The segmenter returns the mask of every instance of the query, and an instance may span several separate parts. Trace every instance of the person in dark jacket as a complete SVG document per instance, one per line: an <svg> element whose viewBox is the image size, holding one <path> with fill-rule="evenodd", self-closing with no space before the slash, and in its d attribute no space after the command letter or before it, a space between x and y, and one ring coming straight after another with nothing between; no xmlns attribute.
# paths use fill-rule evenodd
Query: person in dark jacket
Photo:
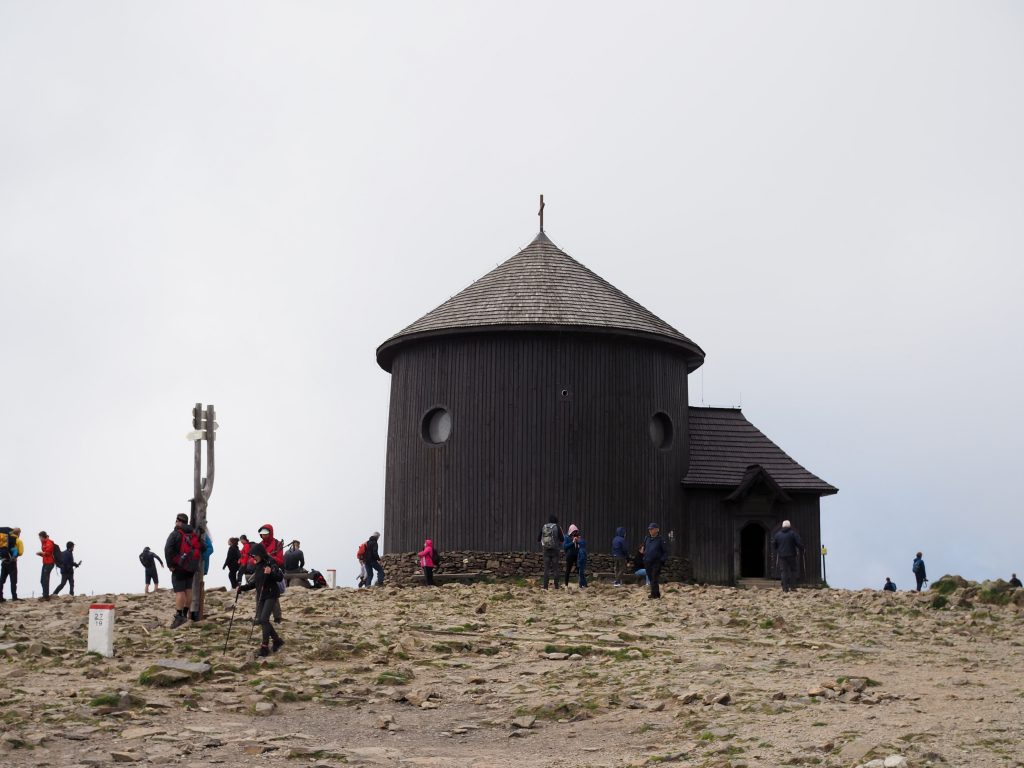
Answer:
<svg viewBox="0 0 1024 768"><path fill-rule="evenodd" d="M614 568L614 579L613 586L622 586L622 577L626 567L629 554L629 548L625 538L626 529L623 526L616 529L612 542L612 553Z"/></svg>
<svg viewBox="0 0 1024 768"><path fill-rule="evenodd" d="M197 547L199 543L195 531L189 523L189 516L184 513L180 513L176 516L175 527L169 535L164 547L165 559L171 571L171 582L175 597L175 615L170 626L173 630L187 622L192 599L192 591L194 572L179 566L179 555L181 551L183 536L195 537Z"/></svg>
<svg viewBox="0 0 1024 768"><path fill-rule="evenodd" d="M284 555L284 571L299 571L305 568L304 554L300 547L300 542L293 539Z"/></svg>
<svg viewBox="0 0 1024 768"><path fill-rule="evenodd" d="M587 548L586 543L581 531L577 531L576 539L577 553L577 567L579 582L580 589L587 587L586 571L587 555Z"/></svg>
<svg viewBox="0 0 1024 768"><path fill-rule="evenodd" d="M237 537L230 537L228 541L228 548L225 561L221 569L228 569L229 581L232 589L236 589L239 584L240 554L239 541Z"/></svg>
<svg viewBox="0 0 1024 768"><path fill-rule="evenodd" d="M892 592L896 592L898 587L894 584L889 577L886 577L885 582L883 586L883 591Z"/></svg>
<svg viewBox="0 0 1024 768"><path fill-rule="evenodd" d="M922 552L917 552L912 565L912 571L914 574L916 581L916 591L921 592L924 583L928 581Z"/></svg>
<svg viewBox="0 0 1024 768"><path fill-rule="evenodd" d="M565 586L568 587L569 582L569 578L573 568L578 568L578 527L571 523L563 541L563 552L565 560Z"/></svg>
<svg viewBox="0 0 1024 768"><path fill-rule="evenodd" d="M369 537L366 543L365 559L368 575L366 586L369 586L373 579L374 572L377 576L377 586L382 586L384 582L385 573L380 561L379 549L378 542L381 534L376 532Z"/></svg>
<svg viewBox="0 0 1024 768"><path fill-rule="evenodd" d="M1023 586L1021 581L1015 573L1011 573L1011 578L1008 583L1010 587L1019 588Z"/></svg>
<svg viewBox="0 0 1024 768"><path fill-rule="evenodd" d="M803 553L804 547L801 539L798 533L792 529L790 521L784 520L781 528L775 535L773 541L773 547L776 552L781 573L782 591L787 592L796 589L796 583L799 571L798 560L798 555Z"/></svg>
<svg viewBox="0 0 1024 768"><path fill-rule="evenodd" d="M249 549L255 569L253 581L236 587L238 592L256 590L257 607L256 621L262 628L262 641L258 654L264 658L271 652L277 652L284 644L271 623L270 619L278 602L278 582L282 577L282 572L262 544L255 544Z"/></svg>
<svg viewBox="0 0 1024 768"><path fill-rule="evenodd" d="M159 579L156 567L156 562L160 563L161 568L165 567L164 563L147 545L139 555L139 559L144 568L145 584L144 594L148 594L150 590L150 584L152 584L154 593L159 589Z"/></svg>
<svg viewBox="0 0 1024 768"><path fill-rule="evenodd" d="M553 579L555 589L559 589L559 568L558 564L561 548L564 541L564 536L558 522L557 516L553 514L549 516L548 522L541 527L537 540L541 545L543 554L543 588L548 590L549 580Z"/></svg>
<svg viewBox="0 0 1024 768"><path fill-rule="evenodd" d="M74 569L81 565L81 561L75 563L73 551L75 546L73 541L67 542L65 550L59 555L60 559L58 564L61 577L61 581L52 594L56 596L66 584L69 588L69 595L74 597Z"/></svg>
<svg viewBox="0 0 1024 768"><path fill-rule="evenodd" d="M648 535L645 540L643 546L644 565L651 590L649 596L652 600L661 598L659 581L661 571L668 558L668 549L664 539L660 535L660 529L657 523L651 523L648 527Z"/></svg>

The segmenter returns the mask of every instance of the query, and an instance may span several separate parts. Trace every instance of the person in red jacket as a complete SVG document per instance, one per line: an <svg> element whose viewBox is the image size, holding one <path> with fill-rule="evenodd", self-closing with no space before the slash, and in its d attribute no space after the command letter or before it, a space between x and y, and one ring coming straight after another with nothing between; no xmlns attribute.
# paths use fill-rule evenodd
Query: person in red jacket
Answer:
<svg viewBox="0 0 1024 768"><path fill-rule="evenodd" d="M271 561L279 568L283 567L284 561L284 551L283 542L274 538L274 530L272 525L268 523L261 526L258 531L261 538L262 545L266 551L267 559ZM274 601L272 608L273 615L275 623L279 623L283 620L279 601Z"/></svg>
<svg viewBox="0 0 1024 768"><path fill-rule="evenodd" d="M250 554L251 544L249 540L245 534L241 534L238 538L240 551L238 564L240 572L239 580L242 576L252 573L251 564L252 566L252 559Z"/></svg>
<svg viewBox="0 0 1024 768"><path fill-rule="evenodd" d="M42 558L42 563L41 582L43 593L43 600L50 600L50 575L55 566L54 551L54 546L53 542L45 531L40 531L39 536L41 544L41 551L35 553Z"/></svg>

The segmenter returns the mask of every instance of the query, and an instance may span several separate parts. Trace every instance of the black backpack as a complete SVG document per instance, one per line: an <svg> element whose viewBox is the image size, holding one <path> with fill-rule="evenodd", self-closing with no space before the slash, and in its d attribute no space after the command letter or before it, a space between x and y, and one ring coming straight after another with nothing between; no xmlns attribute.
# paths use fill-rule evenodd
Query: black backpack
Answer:
<svg viewBox="0 0 1024 768"><path fill-rule="evenodd" d="M435 572L439 572L441 570L442 560L442 555L440 551L435 547L433 550L433 559L434 565L433 567Z"/></svg>

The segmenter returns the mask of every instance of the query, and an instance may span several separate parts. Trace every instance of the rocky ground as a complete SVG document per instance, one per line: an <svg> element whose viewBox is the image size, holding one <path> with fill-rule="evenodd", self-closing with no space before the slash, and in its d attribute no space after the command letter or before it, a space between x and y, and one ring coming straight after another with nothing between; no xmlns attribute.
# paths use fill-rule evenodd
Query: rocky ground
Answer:
<svg viewBox="0 0 1024 768"><path fill-rule="evenodd" d="M179 765L338 766L635 766L671 763L688 766L872 765L1024 766L1022 607L979 603L977 588L958 589L938 608L933 594L806 590L794 593L669 585L661 602L648 600L643 589L598 584L584 590L546 592L533 586L482 584L422 588L289 590L283 599L285 649L267 659L255 659L247 620L254 613L251 593L240 600L226 654L224 648L234 594L209 592L207 621L171 631L169 592L0 604L0 677L4 681L0 720L0 759L5 766L96 766L117 762ZM117 605L114 658L86 654L87 606L102 599Z"/></svg>

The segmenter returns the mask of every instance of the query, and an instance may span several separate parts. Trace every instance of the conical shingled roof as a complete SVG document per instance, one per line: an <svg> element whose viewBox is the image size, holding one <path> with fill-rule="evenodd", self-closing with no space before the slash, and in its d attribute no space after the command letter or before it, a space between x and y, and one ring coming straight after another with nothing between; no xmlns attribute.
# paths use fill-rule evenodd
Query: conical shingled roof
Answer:
<svg viewBox="0 0 1024 768"><path fill-rule="evenodd" d="M695 370L703 362L704 354L700 347L632 299L561 250L541 232L527 247L436 308L383 343L377 350L377 359L382 368L390 372L392 359L400 346L420 338L478 331L552 330L556 331L575 330L633 336L670 345L687 354L689 371Z"/></svg>

